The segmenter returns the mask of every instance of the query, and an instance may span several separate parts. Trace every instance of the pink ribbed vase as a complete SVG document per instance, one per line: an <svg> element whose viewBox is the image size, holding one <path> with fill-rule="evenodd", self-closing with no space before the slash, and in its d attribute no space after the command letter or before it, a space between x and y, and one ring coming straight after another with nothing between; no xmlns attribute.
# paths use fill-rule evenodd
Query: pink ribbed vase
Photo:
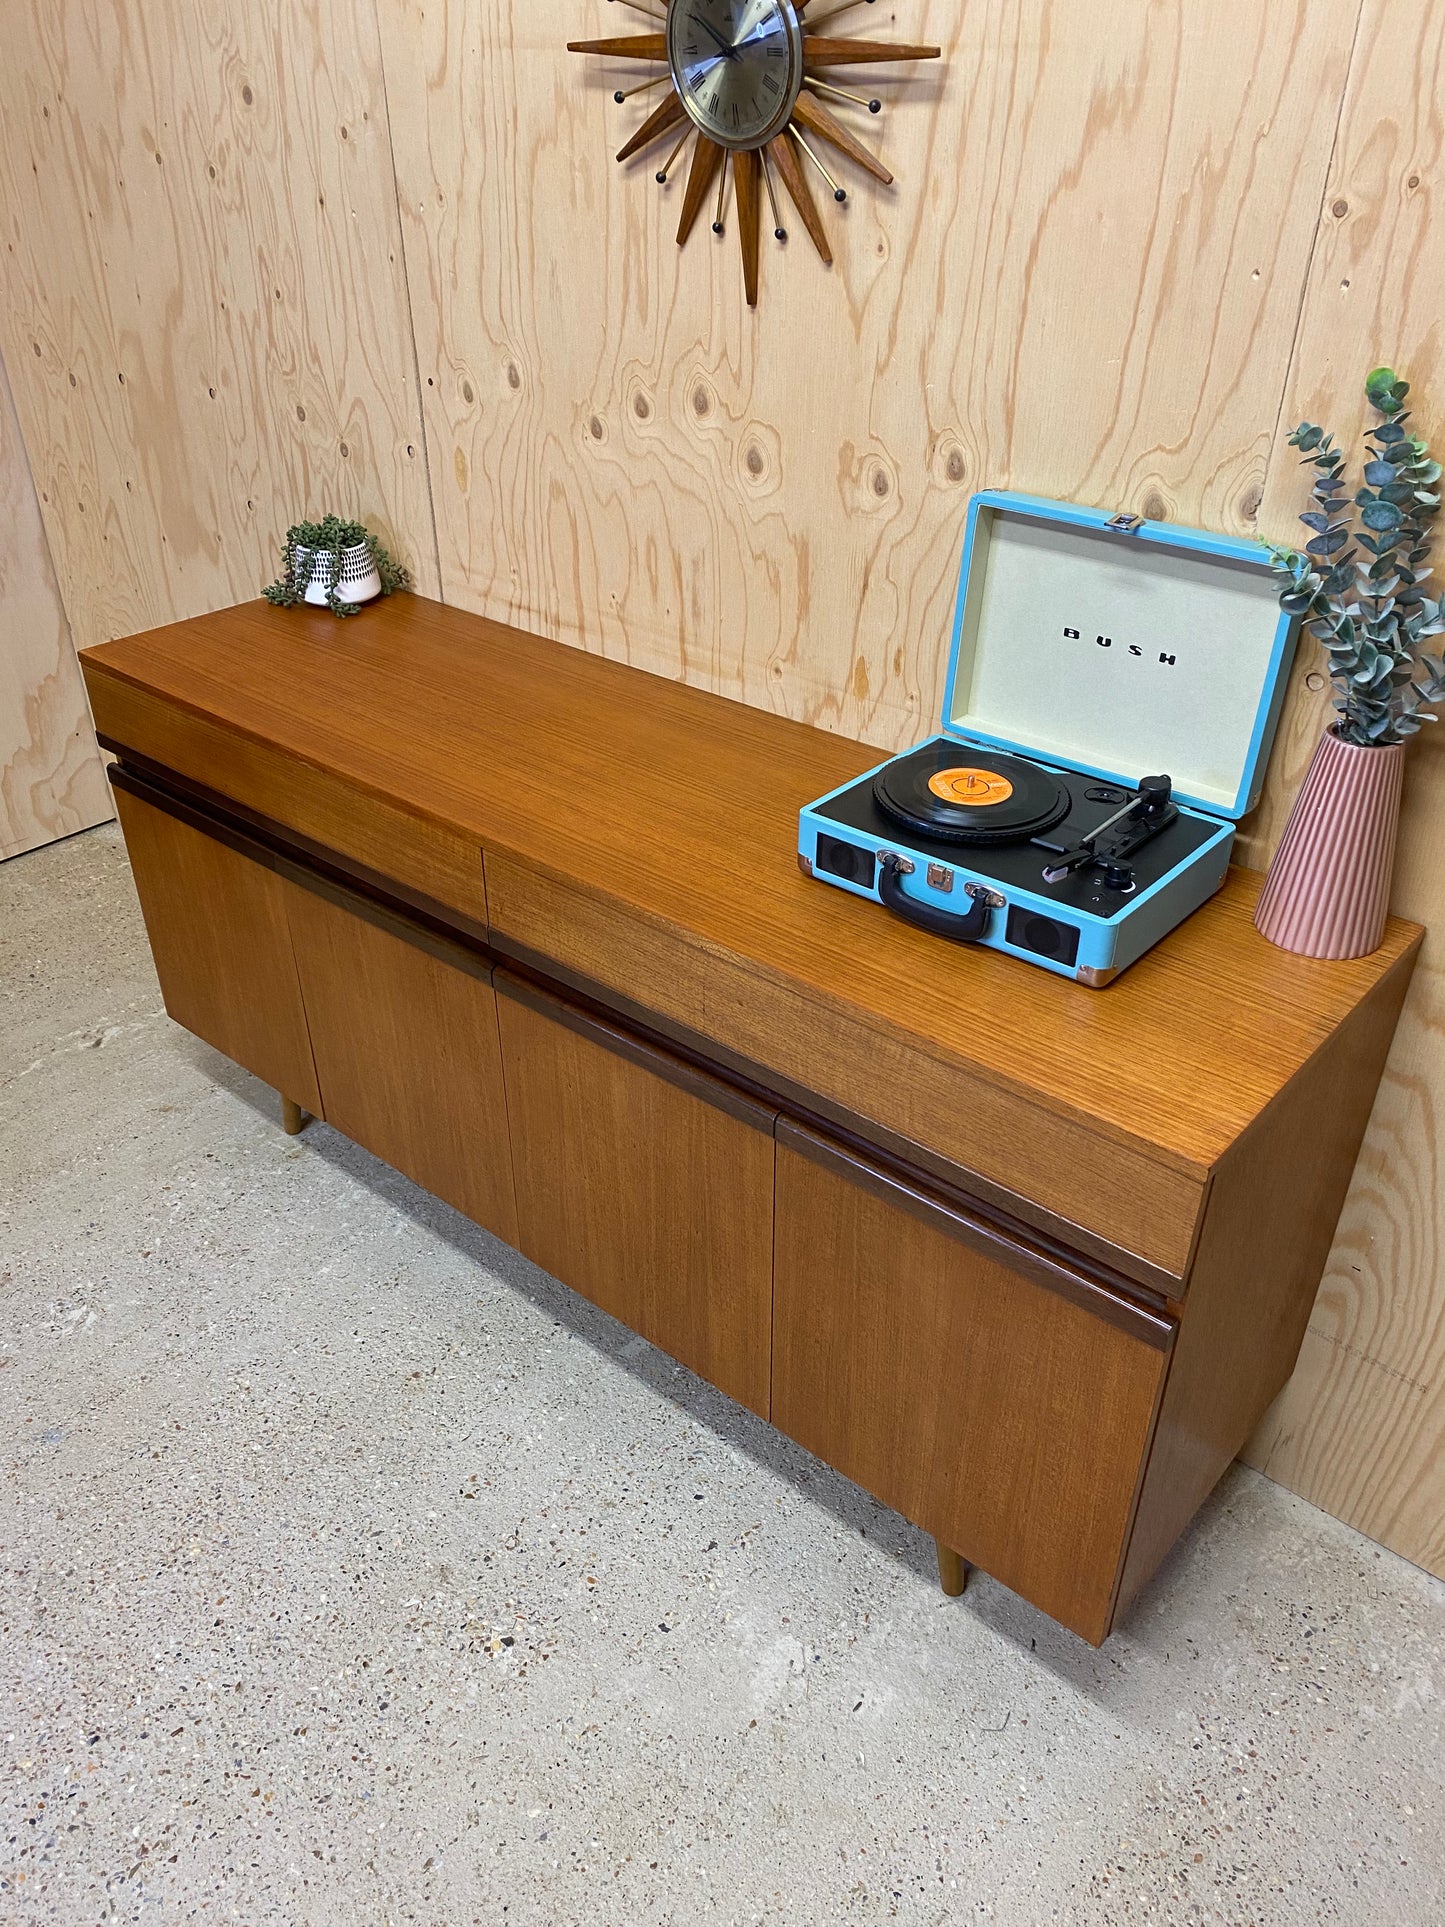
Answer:
<svg viewBox="0 0 1445 1927"><path fill-rule="evenodd" d="M1405 744L1367 747L1344 742L1332 728L1322 737L1292 811L1257 906L1255 923L1266 939L1289 951L1318 958L1343 959L1367 955L1380 947L1387 918L1402 789Z"/></svg>

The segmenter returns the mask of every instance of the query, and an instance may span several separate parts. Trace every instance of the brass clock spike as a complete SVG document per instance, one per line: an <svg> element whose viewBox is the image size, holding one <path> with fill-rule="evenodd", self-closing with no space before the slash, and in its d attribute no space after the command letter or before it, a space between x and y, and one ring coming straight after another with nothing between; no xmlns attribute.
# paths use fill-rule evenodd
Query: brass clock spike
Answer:
<svg viewBox="0 0 1445 1927"><path fill-rule="evenodd" d="M878 98L869 98L857 93L825 83L810 75L804 75L803 85L814 92L864 107L873 115L880 114L883 102ZM620 94L614 97L620 100L624 97Z"/></svg>
<svg viewBox="0 0 1445 1927"><path fill-rule="evenodd" d="M763 178L774 222L774 238L780 242L785 242L788 234L782 223L778 200L767 149L759 150Z"/></svg>
<svg viewBox="0 0 1445 1927"><path fill-rule="evenodd" d="M690 124L684 131L668 158L655 177L658 185L666 185L673 166L695 130Z"/></svg>
<svg viewBox="0 0 1445 1927"><path fill-rule="evenodd" d="M724 232L723 216L728 176L729 150L723 150L722 164L718 187L715 216L712 226L713 234L721 236Z"/></svg>
<svg viewBox="0 0 1445 1927"><path fill-rule="evenodd" d="M847 201L847 193L831 174L802 133L795 122L789 124L788 131L832 190L835 201L841 204Z"/></svg>
<svg viewBox="0 0 1445 1927"><path fill-rule="evenodd" d="M613 95L614 102L622 104L629 99L652 90L659 86L671 83L671 74L669 72L632 88L624 90L616 90Z"/></svg>
<svg viewBox="0 0 1445 1927"><path fill-rule="evenodd" d="M822 102L800 95L794 107L794 115L798 121L843 153L885 185L891 185L894 178L889 170L843 126Z"/></svg>
<svg viewBox="0 0 1445 1927"><path fill-rule="evenodd" d="M739 38L736 4L729 5L732 39L691 0L610 0L659 30L567 42L569 51L655 66L654 75L616 87L612 97L618 105L656 93L663 94L616 155L624 163L665 137L671 145L654 178L666 188L692 149L677 236L679 247L686 242L714 190L713 232L724 235L731 166L747 297L752 306L758 300L763 192L779 244L789 239L775 170L825 266L834 259L809 174L814 170L841 205L849 196L818 150L825 143L886 185L894 179L881 157L862 143L826 102L881 113L881 99L822 78L830 69L940 58L938 46L834 35L830 24L877 0L746 0L743 12L760 23ZM700 22L732 65L724 76L729 85L700 98L691 84L696 62L682 52L689 28ZM769 73L773 102L756 89L762 71L780 57L788 64Z"/></svg>

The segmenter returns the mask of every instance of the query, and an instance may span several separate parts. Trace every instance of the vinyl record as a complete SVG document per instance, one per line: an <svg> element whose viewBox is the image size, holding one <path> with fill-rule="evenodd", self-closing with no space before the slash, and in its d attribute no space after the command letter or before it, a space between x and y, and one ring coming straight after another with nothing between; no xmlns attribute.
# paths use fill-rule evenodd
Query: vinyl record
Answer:
<svg viewBox="0 0 1445 1927"><path fill-rule="evenodd" d="M1021 840L1046 830L1066 815L1070 805L1068 789L1050 772L1018 758L944 741L932 743L886 766L874 779L874 796L881 809L896 821L921 834L951 841L981 845Z"/></svg>

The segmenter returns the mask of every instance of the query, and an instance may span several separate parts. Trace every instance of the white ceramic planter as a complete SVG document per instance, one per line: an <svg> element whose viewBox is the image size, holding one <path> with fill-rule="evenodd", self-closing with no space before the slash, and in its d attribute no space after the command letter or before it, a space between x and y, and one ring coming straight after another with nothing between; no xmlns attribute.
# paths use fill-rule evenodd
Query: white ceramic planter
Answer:
<svg viewBox="0 0 1445 1927"><path fill-rule="evenodd" d="M350 604L362 604L378 597L382 592L382 584L368 547L363 543L341 550L338 572L337 557L324 551L317 555L314 573L304 592L304 602L316 606L325 606L333 586L339 599ZM294 552L297 578L303 577L313 552L309 548L298 546Z"/></svg>

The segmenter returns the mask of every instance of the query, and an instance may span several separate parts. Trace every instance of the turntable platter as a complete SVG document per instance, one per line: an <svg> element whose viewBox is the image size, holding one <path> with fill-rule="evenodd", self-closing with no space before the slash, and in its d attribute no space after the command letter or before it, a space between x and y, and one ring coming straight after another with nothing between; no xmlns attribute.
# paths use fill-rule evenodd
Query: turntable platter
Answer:
<svg viewBox="0 0 1445 1927"><path fill-rule="evenodd" d="M888 765L874 778L874 797L885 813L904 826L934 837L979 845L1022 840L1049 828L1069 812L1069 790L1048 771L1017 757L968 750L965 745L944 741L932 743Z"/></svg>

